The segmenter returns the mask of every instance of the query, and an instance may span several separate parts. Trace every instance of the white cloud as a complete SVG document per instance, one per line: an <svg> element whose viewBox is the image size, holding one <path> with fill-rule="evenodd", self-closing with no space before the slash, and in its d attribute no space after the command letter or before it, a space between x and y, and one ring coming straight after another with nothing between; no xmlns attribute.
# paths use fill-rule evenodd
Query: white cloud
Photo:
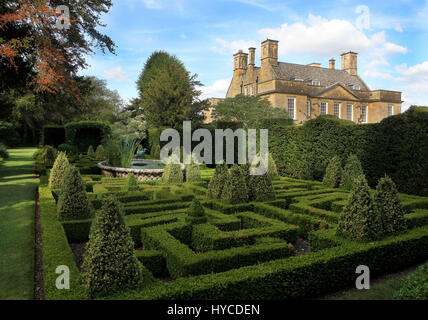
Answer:
<svg viewBox="0 0 428 320"><path fill-rule="evenodd" d="M364 77L371 78L386 80L397 80L395 77L387 73L383 73L378 71L370 70L367 71L363 73Z"/></svg>
<svg viewBox="0 0 428 320"><path fill-rule="evenodd" d="M424 61L423 63L415 65L409 68L408 69L407 64L403 64L396 67L396 70L400 73L406 76L422 78L426 78L428 81L428 61Z"/></svg>
<svg viewBox="0 0 428 320"><path fill-rule="evenodd" d="M265 10L270 11L274 11L274 9L273 7L266 4L265 5L265 1L261 0L234 0L232 1L238 2L249 5L264 9Z"/></svg>
<svg viewBox="0 0 428 320"><path fill-rule="evenodd" d="M104 77L109 80L113 80L119 82L131 82L133 81L129 78L130 74L126 73L122 68L123 67L118 66L111 69L104 70Z"/></svg>
<svg viewBox="0 0 428 320"><path fill-rule="evenodd" d="M401 33L402 31L403 33L403 29L401 25L399 24L397 24L394 28L394 30Z"/></svg>
<svg viewBox="0 0 428 320"><path fill-rule="evenodd" d="M211 48L214 51L224 55L237 53L240 50L246 50L251 47L259 47L257 43L254 41L246 41L242 40L229 42L225 40L218 38L216 40L218 46L215 46Z"/></svg>
<svg viewBox="0 0 428 320"><path fill-rule="evenodd" d="M210 86L206 86L199 88L202 92L201 98L205 99L208 98L223 98L226 96L231 80L230 78L226 79L223 79L217 80Z"/></svg>
<svg viewBox="0 0 428 320"><path fill-rule="evenodd" d="M164 5L163 1L157 0L141 0L142 2L147 8L152 9L161 9L165 6Z"/></svg>

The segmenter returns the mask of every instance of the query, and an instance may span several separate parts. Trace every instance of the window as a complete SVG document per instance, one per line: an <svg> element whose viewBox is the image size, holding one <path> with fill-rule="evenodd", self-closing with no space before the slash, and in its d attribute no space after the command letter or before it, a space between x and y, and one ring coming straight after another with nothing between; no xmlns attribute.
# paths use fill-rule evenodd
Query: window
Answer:
<svg viewBox="0 0 428 320"><path fill-rule="evenodd" d="M320 81L318 80L311 80L311 85L316 86L320 86Z"/></svg>
<svg viewBox="0 0 428 320"><path fill-rule="evenodd" d="M307 102L307 118L310 119L311 117L311 102L309 99Z"/></svg>
<svg viewBox="0 0 428 320"><path fill-rule="evenodd" d="M253 86L250 86L250 95L253 96L254 95L254 91Z"/></svg>
<svg viewBox="0 0 428 320"><path fill-rule="evenodd" d="M294 98L288 98L287 101L287 108L288 116L294 120L296 119L296 112L295 103L296 99Z"/></svg>
<svg viewBox="0 0 428 320"><path fill-rule="evenodd" d="M362 120L362 123L367 123L367 106L363 106L362 108L362 112L361 116Z"/></svg>
<svg viewBox="0 0 428 320"><path fill-rule="evenodd" d="M392 116L393 114L393 105L388 105L388 116Z"/></svg>
<svg viewBox="0 0 428 320"><path fill-rule="evenodd" d="M320 107L320 114L322 115L326 115L327 113L327 103L325 102L321 102Z"/></svg>
<svg viewBox="0 0 428 320"><path fill-rule="evenodd" d="M347 112L346 119L349 120L353 121L353 105L351 104L347 104Z"/></svg>
<svg viewBox="0 0 428 320"><path fill-rule="evenodd" d="M248 87L245 87L245 95L248 96Z"/></svg>
<svg viewBox="0 0 428 320"><path fill-rule="evenodd" d="M339 103L334 103L334 115L339 118L340 118L340 110L341 104Z"/></svg>

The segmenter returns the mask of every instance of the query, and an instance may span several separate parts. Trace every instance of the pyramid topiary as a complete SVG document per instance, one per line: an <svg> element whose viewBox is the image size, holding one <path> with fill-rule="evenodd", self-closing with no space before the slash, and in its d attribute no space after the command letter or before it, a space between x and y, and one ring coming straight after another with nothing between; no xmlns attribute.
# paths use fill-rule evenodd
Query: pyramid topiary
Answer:
<svg viewBox="0 0 428 320"><path fill-rule="evenodd" d="M201 181L201 177L199 165L195 163L192 163L186 166L186 181L189 182L197 182Z"/></svg>
<svg viewBox="0 0 428 320"><path fill-rule="evenodd" d="M165 166L164 171L162 177L162 181L166 182L167 183L182 183L183 181L183 173L180 164L172 163L170 163Z"/></svg>
<svg viewBox="0 0 428 320"><path fill-rule="evenodd" d="M225 201L229 203L234 204L243 203L249 201L248 191L246 179L245 174L240 166L235 164L231 167L229 177L227 178L221 198Z"/></svg>
<svg viewBox="0 0 428 320"><path fill-rule="evenodd" d="M337 188L339 185L341 180L342 174L341 160L338 156L334 156L329 162L329 163L326 169L325 175L323 179L323 184L328 187L333 188Z"/></svg>
<svg viewBox="0 0 428 320"><path fill-rule="evenodd" d="M404 216L405 212L398 197L398 192L394 183L390 177L386 175L385 177L380 179L376 188L376 191L374 195L374 202L377 213L380 217L382 222L382 226L385 234L392 234L404 230L406 227L406 222Z"/></svg>
<svg viewBox="0 0 428 320"><path fill-rule="evenodd" d="M161 145L157 144L154 149L152 156L155 159L160 159L160 146Z"/></svg>
<svg viewBox="0 0 428 320"><path fill-rule="evenodd" d="M227 165L225 164L218 164L216 167L215 172L209 183L208 188L208 196L213 199L220 199L225 184L228 179L228 174L229 176Z"/></svg>
<svg viewBox="0 0 428 320"><path fill-rule="evenodd" d="M105 160L106 158L104 149L102 145L99 145L96 150L95 154L95 158L98 160Z"/></svg>
<svg viewBox="0 0 428 320"><path fill-rule="evenodd" d="M57 152L56 149L50 146L45 146L44 148L43 146L42 159L42 160L45 166L49 166L49 167L53 165L55 161L57 156Z"/></svg>
<svg viewBox="0 0 428 320"><path fill-rule="evenodd" d="M250 176L249 193L249 200L252 201L261 201L259 202L275 200L275 194L274 189L270 175L267 173L262 175L254 175Z"/></svg>
<svg viewBox="0 0 428 320"><path fill-rule="evenodd" d="M347 238L358 240L375 240L380 238L383 233L381 220L374 207L373 201L370 194L370 190L364 175L360 175L355 180L352 191L349 197L348 202L340 216L340 219L337 233Z"/></svg>
<svg viewBox="0 0 428 320"><path fill-rule="evenodd" d="M89 219L91 216L90 204L87 196L84 182L77 168L73 166L70 166L66 173L59 198L58 202L57 211L58 211L60 220L72 220Z"/></svg>
<svg viewBox="0 0 428 320"><path fill-rule="evenodd" d="M343 171L342 174L341 180L340 187L345 189L348 190L352 190L354 181L357 177L363 174L364 174L361 164L357 156L353 154L350 154L347 160Z"/></svg>
<svg viewBox="0 0 428 320"><path fill-rule="evenodd" d="M50 170L49 183L49 187L52 189L56 189L60 188L63 184L64 178L68 169L70 165L67 157L65 152L59 152L57 157L54 163L52 170Z"/></svg>
<svg viewBox="0 0 428 320"><path fill-rule="evenodd" d="M89 157L95 158L95 152L92 145L90 145L88 149L87 154Z"/></svg>
<svg viewBox="0 0 428 320"><path fill-rule="evenodd" d="M129 192L138 191L139 189L137 179L136 179L134 174L133 173L129 173L126 181L124 187L123 185L123 190Z"/></svg>
<svg viewBox="0 0 428 320"><path fill-rule="evenodd" d="M271 154L270 152L268 155L268 170L267 174L268 174L270 179L272 180L278 177L278 172L277 168L276 163Z"/></svg>
<svg viewBox="0 0 428 320"><path fill-rule="evenodd" d="M199 200L195 199L194 199L191 204L187 211L187 216L185 220L189 223L192 224L197 224L206 223L207 221L207 217L204 209Z"/></svg>
<svg viewBox="0 0 428 320"><path fill-rule="evenodd" d="M140 264L135 255L134 244L130 235L129 228L125 225L122 211L119 202L113 198L108 198L103 201L103 205L96 215L90 231L89 239L84 256L84 261L82 265L82 275L83 283L90 297L102 296L107 295L120 290L137 287L143 281L142 269Z"/></svg>

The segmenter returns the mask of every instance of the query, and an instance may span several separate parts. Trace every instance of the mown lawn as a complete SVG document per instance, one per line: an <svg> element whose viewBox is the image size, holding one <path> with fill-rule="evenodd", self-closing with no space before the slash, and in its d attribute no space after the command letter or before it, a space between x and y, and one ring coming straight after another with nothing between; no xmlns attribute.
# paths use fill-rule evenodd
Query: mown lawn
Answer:
<svg viewBox="0 0 428 320"><path fill-rule="evenodd" d="M23 149L15 149L9 150L10 157L0 164L0 299L33 299L34 283L34 224L35 202L35 193L38 182L34 174L34 162L31 157L36 149L28 148Z"/></svg>

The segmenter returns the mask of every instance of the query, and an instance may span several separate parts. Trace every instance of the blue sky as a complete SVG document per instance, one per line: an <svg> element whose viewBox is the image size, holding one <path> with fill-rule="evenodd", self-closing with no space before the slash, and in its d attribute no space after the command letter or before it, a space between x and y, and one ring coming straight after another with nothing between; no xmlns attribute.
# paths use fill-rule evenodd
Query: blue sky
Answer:
<svg viewBox="0 0 428 320"><path fill-rule="evenodd" d="M165 50L182 60L190 72L198 74L198 79L205 85L202 89L204 97L224 97L232 75L232 55L240 49L247 52L250 45L257 48L256 65L260 65L260 42L268 38L279 40L279 61L305 64L317 62L328 68L328 59L336 58L336 67L340 68L340 54L350 50L358 52L358 72L371 89L382 89L402 91L405 108L411 104L428 105L428 1L330 1L232 0L113 0L114 5L109 14L102 18L107 27L99 29L114 40L117 46L117 55L97 53L88 57L89 68L81 71L81 75L93 75L106 80L110 89L118 90L123 99L128 100L138 96L135 82L147 59L154 50Z"/></svg>

